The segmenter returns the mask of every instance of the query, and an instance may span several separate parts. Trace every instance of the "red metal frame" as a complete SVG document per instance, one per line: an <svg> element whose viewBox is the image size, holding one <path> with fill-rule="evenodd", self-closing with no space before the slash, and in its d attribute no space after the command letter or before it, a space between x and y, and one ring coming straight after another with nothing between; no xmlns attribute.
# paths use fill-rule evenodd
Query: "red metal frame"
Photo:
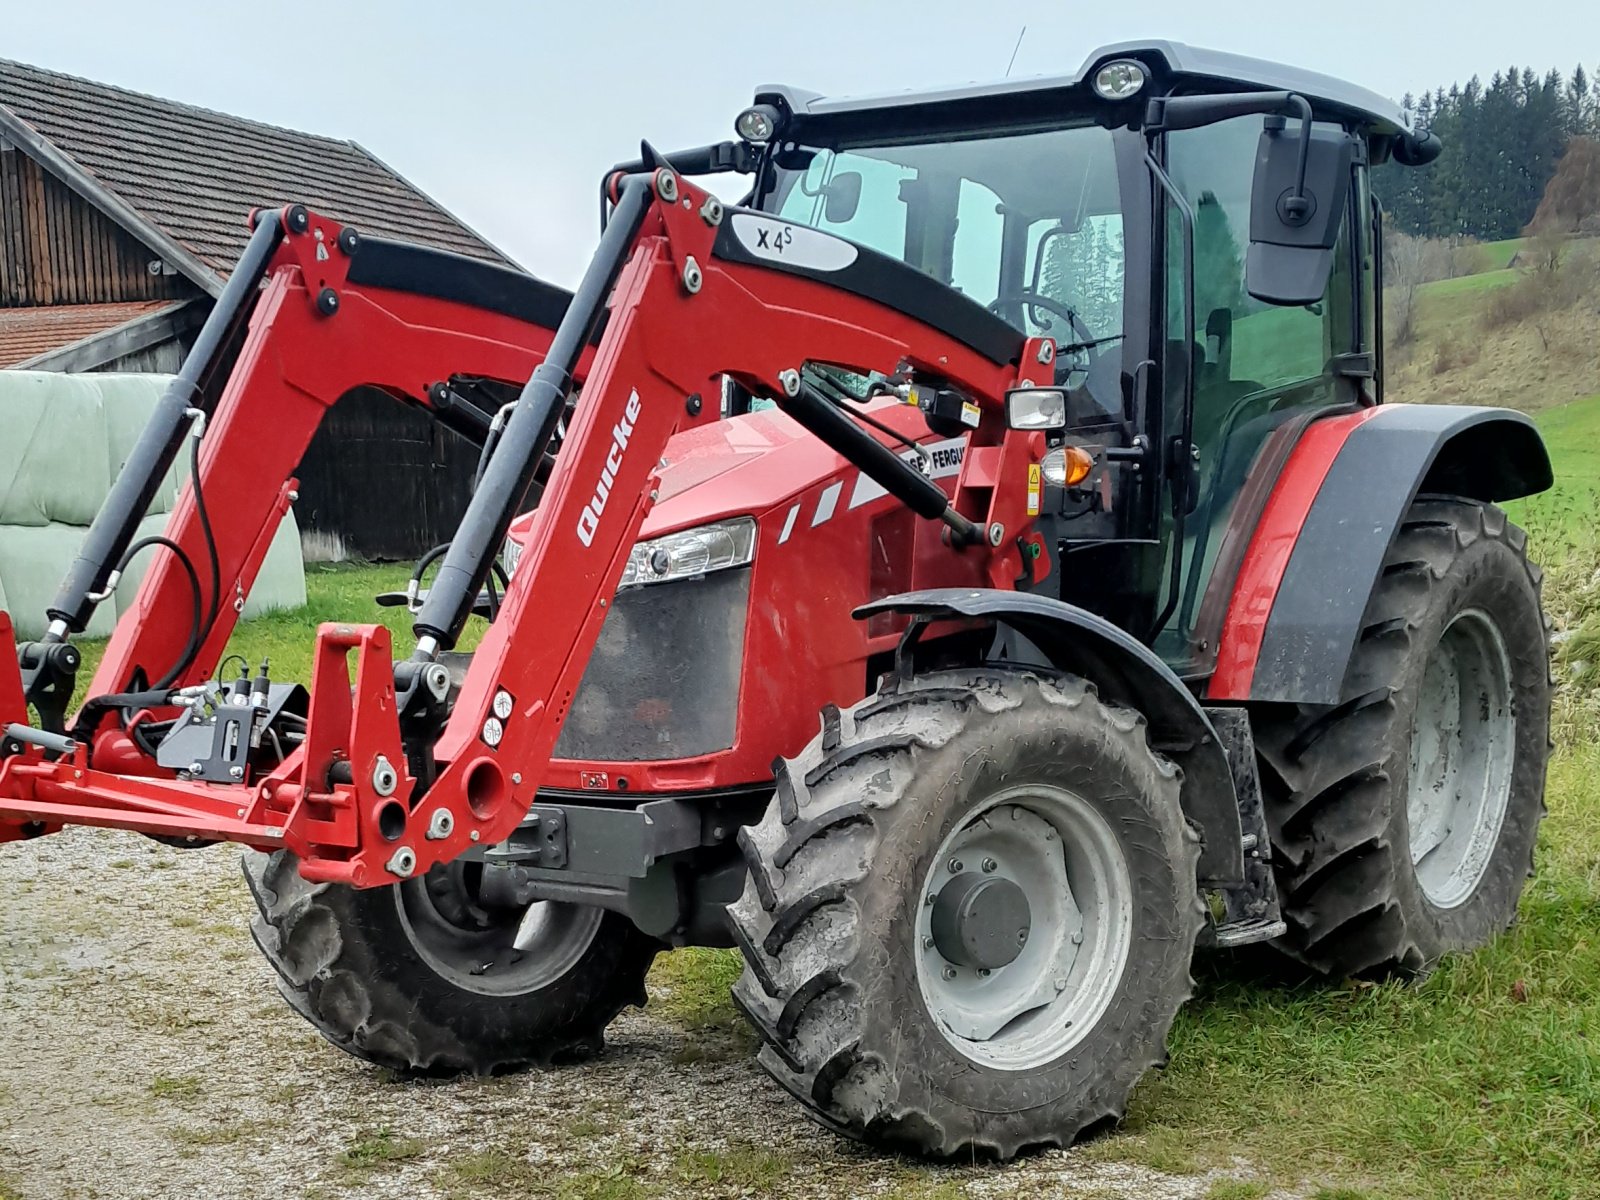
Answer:
<svg viewBox="0 0 1600 1200"><path fill-rule="evenodd" d="M110 714L94 739L54 762L35 749L0 762L0 840L76 822L292 848L308 877L372 887L507 837L555 773L549 758L633 544L662 491L661 455L677 434L690 441L718 418L715 404L686 404L689 395L715 396L723 373L772 394L783 371L816 359L864 370L909 367L948 380L978 400L985 414L954 483L953 504L973 521L1005 529L997 544L952 549L927 522L915 529L913 570L921 581L1010 587L1039 563L1025 554L1028 469L1044 453L1041 439L1004 431L1003 392L1042 373L1042 347L1030 342L1020 368L995 363L902 313L812 280L712 257L715 229L700 216L705 194L680 179L680 203L654 201L612 295L604 337L583 366L584 394L526 537L524 555L496 619L477 650L451 719L434 749L441 771L421 803L395 803L413 792L400 739L388 636L380 627L325 626L319 630L306 742L266 777L235 786L180 780L143 763ZM208 677L237 618L226 598L247 591L293 487L287 480L330 404L363 384L419 400L430 383L457 373L525 379L550 345L551 331L465 305L348 283L334 224L314 215L303 233L287 229L203 446L199 469L215 531L224 604L183 684ZM90 693L120 690L137 672L152 677L180 654L187 632L188 580L169 556L159 557L118 625ZM791 439L793 468L819 481L809 495L840 482L840 459L775 415L764 415L772 433ZM852 627L847 611L867 593L819 567L820 579L806 576L807 621L822 610L837 629ZM203 549L191 492L185 492L166 531L199 562ZM514 708L496 745L482 737L492 700L504 690ZM19 686L0 676L0 718L25 721ZM379 756L402 776L392 797L373 781ZM584 517L603 472L611 486L598 520ZM690 255L701 266L703 285L691 293L681 280ZM764 520L758 554L776 554L777 530ZM329 287L340 297L336 314L324 315L315 301ZM865 538L868 519L840 523L840 536ZM771 639L778 631L758 619L748 636ZM691 782L693 764L671 764L681 783ZM355 692L348 690L347 659L357 657ZM860 513L870 519L894 506L880 501ZM828 550L821 542L807 551L814 563ZM838 672L860 659L845 651Z"/></svg>

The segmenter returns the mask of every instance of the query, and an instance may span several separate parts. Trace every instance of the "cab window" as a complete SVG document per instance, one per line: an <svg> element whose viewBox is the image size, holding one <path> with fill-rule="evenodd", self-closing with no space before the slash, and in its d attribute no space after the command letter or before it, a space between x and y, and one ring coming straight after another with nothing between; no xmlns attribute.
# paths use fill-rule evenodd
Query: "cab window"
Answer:
<svg viewBox="0 0 1600 1200"><path fill-rule="evenodd" d="M1025 334L1052 336L1062 349L1058 373L1067 385L1093 396L1092 411L1121 414L1122 200L1112 133L1097 125L1037 132L906 144L798 148L778 154L776 188L766 206L788 219L832 232L909 264L998 314ZM858 195L855 205L829 204L830 191ZM860 180L840 189L833 186L853 173Z"/></svg>

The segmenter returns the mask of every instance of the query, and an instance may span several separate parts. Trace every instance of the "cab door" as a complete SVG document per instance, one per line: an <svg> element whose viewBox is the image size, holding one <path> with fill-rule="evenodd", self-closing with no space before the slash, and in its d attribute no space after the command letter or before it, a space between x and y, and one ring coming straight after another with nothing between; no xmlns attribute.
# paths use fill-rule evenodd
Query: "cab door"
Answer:
<svg viewBox="0 0 1600 1200"><path fill-rule="evenodd" d="M1369 222L1356 218L1366 193L1364 164L1357 162L1327 288L1318 303L1290 307L1267 304L1249 296L1245 279L1252 183L1263 118L1251 115L1165 135L1166 171L1193 211L1193 289L1195 341L1185 345L1183 268L1177 208L1167 205L1165 344L1159 351L1168 431L1181 430L1187 355L1194 365L1192 509L1178 519L1168 507L1163 519L1166 560L1154 647L1173 668L1191 676L1209 671L1243 550L1283 460L1304 427L1321 414L1376 401L1370 295L1373 250ZM1175 576L1171 569L1174 554L1181 558Z"/></svg>

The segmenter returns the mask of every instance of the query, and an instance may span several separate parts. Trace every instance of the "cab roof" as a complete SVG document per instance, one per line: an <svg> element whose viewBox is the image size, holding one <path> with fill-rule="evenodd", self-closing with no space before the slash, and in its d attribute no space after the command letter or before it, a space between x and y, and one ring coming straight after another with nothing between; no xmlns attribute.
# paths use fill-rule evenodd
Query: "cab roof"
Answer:
<svg viewBox="0 0 1600 1200"><path fill-rule="evenodd" d="M1331 76L1265 60L1163 40L1120 42L1094 50L1076 72L852 97L828 97L782 84L757 89L757 102L781 101L798 122L857 114L891 118L894 110L912 107L952 106L1008 98L1019 100L1044 99L1043 94L1080 88L1104 62L1124 58L1137 58L1152 71L1155 95L1199 85L1206 90L1293 91L1305 96L1320 111L1334 110L1369 124L1373 134L1388 135L1411 132L1410 122L1397 104L1372 91Z"/></svg>

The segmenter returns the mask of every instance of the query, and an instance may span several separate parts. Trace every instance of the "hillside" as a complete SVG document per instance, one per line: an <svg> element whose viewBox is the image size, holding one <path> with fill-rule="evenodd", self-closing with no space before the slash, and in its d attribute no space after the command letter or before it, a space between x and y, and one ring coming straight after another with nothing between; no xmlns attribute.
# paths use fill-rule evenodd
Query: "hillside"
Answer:
<svg viewBox="0 0 1600 1200"><path fill-rule="evenodd" d="M1473 247L1476 260L1485 270L1416 287L1413 338L1387 349L1388 398L1395 401L1506 406L1533 413L1600 393L1600 246L1592 241L1570 243L1557 269L1503 265L1523 248L1521 240ZM1385 307L1399 303L1392 292Z"/></svg>

